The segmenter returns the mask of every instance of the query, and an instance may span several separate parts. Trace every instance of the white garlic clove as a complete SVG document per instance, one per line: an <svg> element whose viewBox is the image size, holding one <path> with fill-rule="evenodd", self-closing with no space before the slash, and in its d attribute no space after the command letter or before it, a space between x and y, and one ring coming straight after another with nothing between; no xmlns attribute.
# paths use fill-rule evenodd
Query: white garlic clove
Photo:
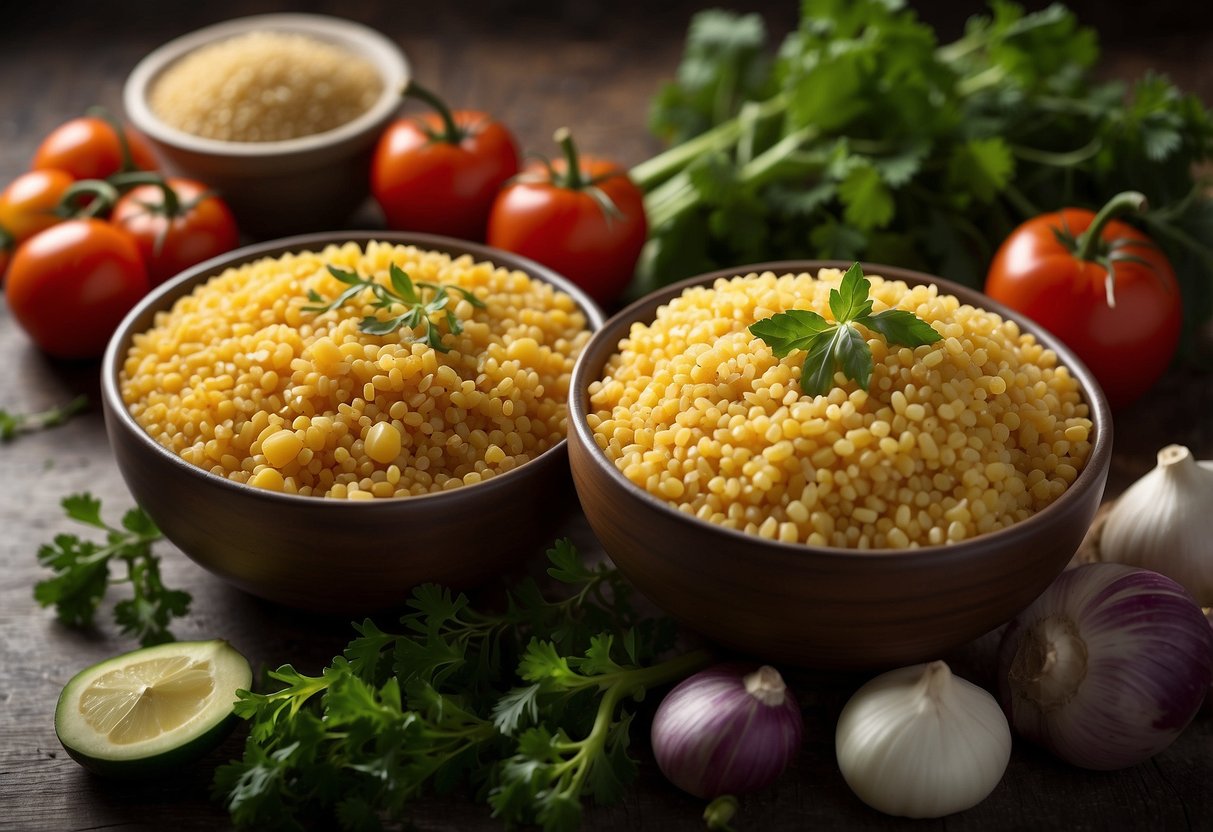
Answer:
<svg viewBox="0 0 1213 832"><path fill-rule="evenodd" d="M1099 554L1102 561L1126 564L1156 571L1179 583L1203 606L1213 605L1213 517L1213 462L1197 462L1187 447L1170 445L1159 451L1157 466L1129 487L1119 499L1105 522L1100 539Z"/></svg>
<svg viewBox="0 0 1213 832"><path fill-rule="evenodd" d="M945 662L940 661L894 670L871 680L851 697L840 716L836 732L836 754L842 774L856 795L870 806L888 814L916 818L939 817L966 809L982 801L1000 781L1010 758L1011 736L1005 715L993 697L980 687L953 676Z"/></svg>

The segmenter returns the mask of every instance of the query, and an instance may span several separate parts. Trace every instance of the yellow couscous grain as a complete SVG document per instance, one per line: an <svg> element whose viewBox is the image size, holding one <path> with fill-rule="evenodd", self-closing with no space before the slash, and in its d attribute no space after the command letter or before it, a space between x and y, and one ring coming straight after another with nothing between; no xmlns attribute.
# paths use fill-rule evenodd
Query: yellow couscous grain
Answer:
<svg viewBox="0 0 1213 832"><path fill-rule="evenodd" d="M174 128L205 138L237 142L259 142L288 140L332 130L354 119L372 107L380 95L384 84L375 67L366 59L334 45L306 35L286 32L254 31L202 46L171 65L151 87L148 102L155 115Z"/></svg>
<svg viewBox="0 0 1213 832"><path fill-rule="evenodd" d="M361 500L422 494L479 482L517 467L565 438L568 386L574 361L589 337L585 316L570 296L521 272L414 248L371 242L364 250L353 244L265 259L222 272L157 316L152 328L136 336L119 375L122 395L132 415L156 441L188 461L231 480L274 491ZM437 314L433 319L449 352L438 352L407 327L382 337L361 332L358 325L365 316L382 316L369 290L340 308L321 313L306 311L309 290L331 299L347 288L327 271L330 265L387 283L390 263L399 266L416 281L462 287L485 304L480 309L453 293L450 308L463 329L456 335Z"/></svg>
<svg viewBox="0 0 1213 832"><path fill-rule="evenodd" d="M909 548L959 542L1022 521L1059 497L1083 468L1091 449L1089 412L1076 380L1052 353L1011 322L926 286L910 287L868 275L875 312L895 307L913 312L945 336L940 342L915 348L890 346L873 333L869 341L874 364L868 392L838 372L828 395L810 397L799 392L802 352L780 359L747 328L758 320L792 308L813 310L829 318L828 291L838 286L843 273L825 269L817 275L748 275L689 289L659 309L652 323L635 323L590 389L590 426L600 447L627 478L684 512L723 526L782 541L851 548Z"/></svg>

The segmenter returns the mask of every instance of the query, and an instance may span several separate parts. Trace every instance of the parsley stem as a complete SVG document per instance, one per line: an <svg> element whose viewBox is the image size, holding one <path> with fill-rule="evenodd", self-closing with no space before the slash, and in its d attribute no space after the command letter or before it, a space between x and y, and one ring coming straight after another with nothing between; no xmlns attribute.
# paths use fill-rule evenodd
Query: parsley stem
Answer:
<svg viewBox="0 0 1213 832"><path fill-rule="evenodd" d="M643 190L648 191L677 173L706 153L731 147L739 140L743 129L741 117L734 117L681 144L675 146L650 159L635 166L629 171L629 176L635 184ZM751 113L747 114L747 119L762 119L782 114L788 107L788 95L782 91L761 103Z"/></svg>

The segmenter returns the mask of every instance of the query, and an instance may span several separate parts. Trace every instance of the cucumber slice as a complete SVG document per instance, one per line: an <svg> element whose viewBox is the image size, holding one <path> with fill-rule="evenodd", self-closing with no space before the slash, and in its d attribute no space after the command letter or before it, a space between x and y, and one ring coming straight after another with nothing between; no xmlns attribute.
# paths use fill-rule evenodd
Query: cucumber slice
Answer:
<svg viewBox="0 0 1213 832"><path fill-rule="evenodd" d="M174 642L137 650L93 665L74 676L62 690L55 712L55 733L70 756L89 770L106 776L123 777L152 776L192 761L218 745L236 724L233 708L237 689L250 689L252 676L249 662L224 640Z"/></svg>

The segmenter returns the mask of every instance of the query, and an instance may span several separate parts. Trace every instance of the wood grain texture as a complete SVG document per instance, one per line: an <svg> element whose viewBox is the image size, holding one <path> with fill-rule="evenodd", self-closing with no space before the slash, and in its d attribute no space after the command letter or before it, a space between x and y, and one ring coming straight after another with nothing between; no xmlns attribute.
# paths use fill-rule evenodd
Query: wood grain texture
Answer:
<svg viewBox="0 0 1213 832"><path fill-rule="evenodd" d="M648 99L673 70L692 4L492 1L471 4L430 4L211 0L204 4L145 2L104 4L52 2L5 4L0 44L0 183L22 172L42 134L96 102L117 108L123 77L143 54L173 36L234 15L291 9L335 13L369 23L399 39L419 73L457 105L486 107L515 126L525 147L546 149L553 128L570 124L584 149L636 163L658 148L643 126ZM60 429L0 447L0 745L0 830L221 830L229 828L225 813L208 798L211 768L239 752L239 735L193 770L158 783L117 785L91 778L64 754L55 738L50 717L61 687L78 669L134 646L117 635L104 609L97 630L81 633L60 626L31 600L31 586L44 575L33 558L38 545L71 528L57 504L63 495L88 489L101 498L110 517L131 504L95 410ZM804 750L792 771L775 788L743 800L738 829L987 830L1209 829L1213 821L1213 715L1205 712L1170 749L1149 762L1121 772L1093 773L1074 769L1018 742L1005 778L988 800L968 812L939 821L911 822L888 818L866 808L847 790L833 762L833 723L847 697L866 679L862 675L800 673L790 679L802 702L807 730ZM347 619L299 615L229 588L169 546L162 546L165 582L194 594L193 612L175 629L180 638L227 637L260 668L290 661L305 672L316 672L350 637ZM1142 17L1114 4L1083 2L1081 7L1120 34L1106 49L1106 73L1133 78L1149 67L1161 69L1213 103L1213 37L1206 5L1169 0ZM1213 376L1176 369L1149 399L1118 415L1108 494L1113 495L1150 468L1160 445L1183 441L1201 458L1213 458ZM97 398L97 365L51 363L30 346L0 303L0 407L24 412L67 401L77 391ZM588 813L586 829L675 832L702 830L701 804L666 786L638 740L633 746L642 757L640 782L621 805ZM461 797L421 801L412 816L421 831L500 829L483 807ZM946 656L960 675L990 687L994 633ZM585 550L598 549L581 515L569 515L563 531ZM777 33L795 20L795 3L768 3L767 19ZM923 5L954 35L961 24L942 1ZM349 227L378 223L377 212L366 208Z"/></svg>

